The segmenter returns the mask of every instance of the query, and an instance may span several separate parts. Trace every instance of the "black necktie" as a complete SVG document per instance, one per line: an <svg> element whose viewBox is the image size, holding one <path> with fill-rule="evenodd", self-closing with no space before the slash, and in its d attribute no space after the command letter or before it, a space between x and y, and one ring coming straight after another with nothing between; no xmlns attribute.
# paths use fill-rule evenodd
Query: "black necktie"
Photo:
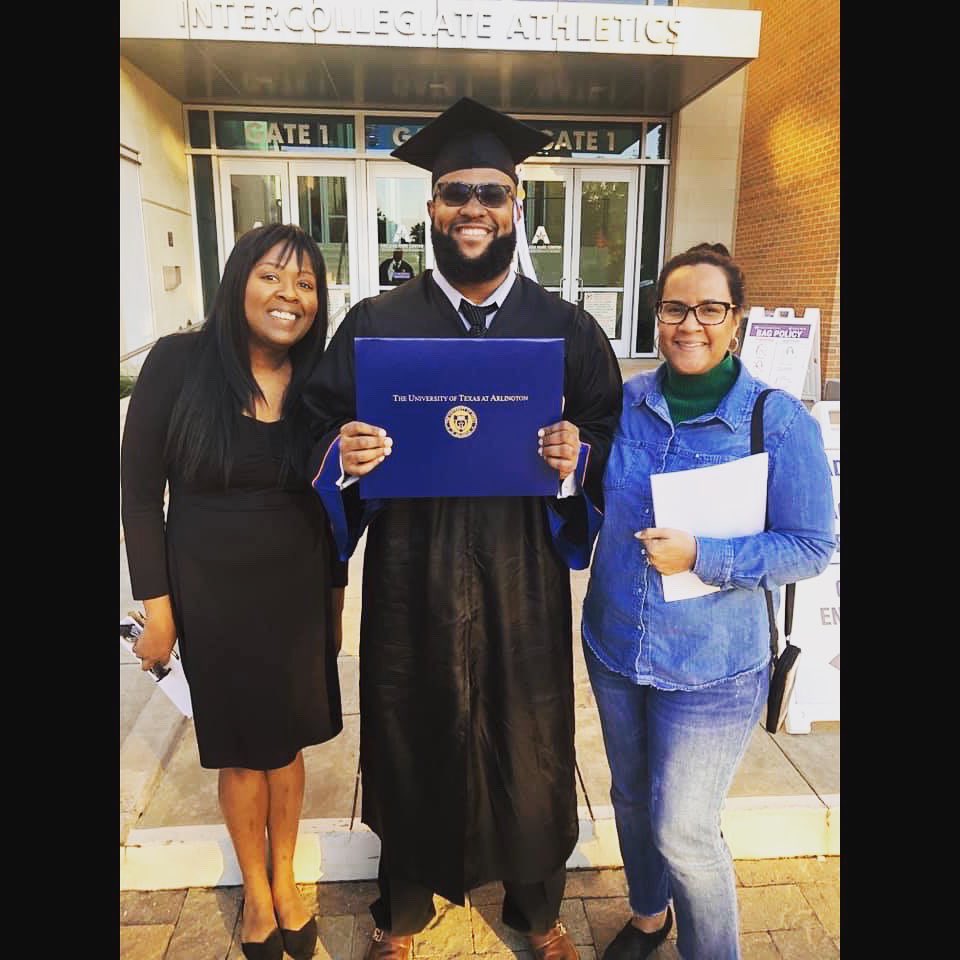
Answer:
<svg viewBox="0 0 960 960"><path fill-rule="evenodd" d="M486 315L498 309L497 302L482 306L476 306L465 299L461 299L459 310L470 323L470 328L467 336L475 337L482 336L486 330Z"/></svg>

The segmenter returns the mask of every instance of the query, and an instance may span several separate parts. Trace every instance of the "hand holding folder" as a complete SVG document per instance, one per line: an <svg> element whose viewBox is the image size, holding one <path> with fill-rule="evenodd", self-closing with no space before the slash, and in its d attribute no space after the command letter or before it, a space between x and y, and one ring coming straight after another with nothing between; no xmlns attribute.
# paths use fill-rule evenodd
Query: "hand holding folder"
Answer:
<svg viewBox="0 0 960 960"><path fill-rule="evenodd" d="M368 436L372 447L383 441L376 464L360 477L360 493L363 498L397 497L526 496L557 495L558 473L538 452L538 431L561 421L563 405L564 347L563 339L357 338L355 342L357 422L384 429L382 437Z"/></svg>
<svg viewBox="0 0 960 960"><path fill-rule="evenodd" d="M178 650L175 646L166 665L157 664L147 673L184 716L192 719L193 713L189 687L182 666ZM133 648L137 638L141 635L143 627L142 615L133 613L120 620L120 644L128 652L136 656Z"/></svg>
<svg viewBox="0 0 960 960"><path fill-rule="evenodd" d="M715 466L652 475L650 479L656 525L687 531L695 536L725 538L744 536L762 532L765 525L767 489L768 454L764 452ZM717 591L717 587L706 584L691 571L663 576L663 595L666 602L699 597Z"/></svg>
<svg viewBox="0 0 960 960"><path fill-rule="evenodd" d="M341 427L339 433L341 462L345 473L354 477L364 476L372 471L392 453L393 440L383 427L359 421L350 421Z"/></svg>

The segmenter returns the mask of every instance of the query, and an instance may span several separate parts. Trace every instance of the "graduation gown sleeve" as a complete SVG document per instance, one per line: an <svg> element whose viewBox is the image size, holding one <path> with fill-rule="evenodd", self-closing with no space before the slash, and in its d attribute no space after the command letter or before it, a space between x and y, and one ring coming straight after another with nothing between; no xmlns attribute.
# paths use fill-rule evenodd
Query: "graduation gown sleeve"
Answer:
<svg viewBox="0 0 960 960"><path fill-rule="evenodd" d="M361 501L357 481L341 490L337 485L342 473L339 452L339 430L342 425L355 419L355 374L354 341L358 316L365 308L365 301L361 301L345 317L304 390L304 401L311 416L313 444L310 459L310 473L313 489L321 498L329 518L338 560L346 562L352 554L367 524L381 506L380 501Z"/></svg>
<svg viewBox="0 0 960 960"><path fill-rule="evenodd" d="M606 336L589 313L578 308L566 345L565 372L565 404L563 418L575 424L580 430L581 448L575 472L580 496L546 500L551 533L555 546L567 565L574 569L585 569L589 564L591 552L603 519L602 478L614 430L621 412L622 380L618 363Z"/></svg>

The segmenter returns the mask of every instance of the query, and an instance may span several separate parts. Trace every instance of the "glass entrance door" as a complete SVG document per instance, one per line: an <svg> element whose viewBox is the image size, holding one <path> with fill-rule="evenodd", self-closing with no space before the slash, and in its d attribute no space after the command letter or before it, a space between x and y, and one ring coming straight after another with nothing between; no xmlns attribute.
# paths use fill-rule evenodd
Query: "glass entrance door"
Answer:
<svg viewBox="0 0 960 960"><path fill-rule="evenodd" d="M524 194L523 204L524 222L528 245L537 280L542 286L566 299L570 299L570 288L572 247L571 238L573 183L573 169L538 165L525 169L521 182Z"/></svg>
<svg viewBox="0 0 960 960"><path fill-rule="evenodd" d="M325 262L329 303L328 337L332 335L350 307L359 297L359 280L357 273L359 232L354 221L357 206L354 168L352 164L309 161L290 162L290 181L293 222L298 223L319 245Z"/></svg>
<svg viewBox="0 0 960 960"><path fill-rule="evenodd" d="M221 275L226 258L240 236L254 227L275 223L290 222L289 185L288 162L251 159L221 159L219 164L221 203Z"/></svg>
<svg viewBox="0 0 960 960"><path fill-rule="evenodd" d="M606 167L574 170L573 250L572 263L573 282L570 299L579 300L608 336L617 357L629 357L633 311L634 270L637 216L637 169Z"/></svg>
<svg viewBox="0 0 960 960"><path fill-rule="evenodd" d="M367 208L369 292L375 294L389 290L433 266L426 206L430 196L430 174L407 165L371 162L367 166Z"/></svg>
<svg viewBox="0 0 960 960"><path fill-rule="evenodd" d="M581 168L532 164L523 172L524 216L529 248L539 283L571 302L580 301L608 336L617 357L629 357L633 314L633 280L638 211L638 177L636 168L605 167Z"/></svg>
<svg viewBox="0 0 960 960"><path fill-rule="evenodd" d="M324 257L329 300L328 337L332 335L347 310L360 297L357 272L356 185L352 164L323 161L292 161L248 159L221 159L220 164L221 221L221 274L226 258L239 237L251 228L269 223L297 223L316 240Z"/></svg>
<svg viewBox="0 0 960 960"><path fill-rule="evenodd" d="M330 336L350 306L361 297L386 291L434 266L426 208L430 193L430 174L407 165L373 161L354 163L344 161L224 158L219 161L221 223L221 269L238 236L257 225L281 222L299 223L320 245L327 269ZM530 253L540 284L571 302L581 301L605 331L618 358L630 356L637 306L635 276L638 216L638 168L529 164L523 175L525 225ZM366 195L358 197L356 167L365 168Z"/></svg>

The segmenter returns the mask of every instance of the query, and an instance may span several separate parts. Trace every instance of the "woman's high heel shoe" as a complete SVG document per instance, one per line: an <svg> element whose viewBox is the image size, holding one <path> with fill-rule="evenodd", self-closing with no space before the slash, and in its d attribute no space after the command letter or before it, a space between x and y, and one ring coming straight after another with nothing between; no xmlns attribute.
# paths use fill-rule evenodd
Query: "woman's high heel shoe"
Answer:
<svg viewBox="0 0 960 960"><path fill-rule="evenodd" d="M269 936L263 942L241 942L240 947L246 960L282 960L284 951L283 937L279 928L275 928Z"/></svg>
<svg viewBox="0 0 960 960"><path fill-rule="evenodd" d="M311 917L299 930L294 931L280 928L284 949L295 960L308 960L313 957L318 937L318 931L315 918Z"/></svg>

